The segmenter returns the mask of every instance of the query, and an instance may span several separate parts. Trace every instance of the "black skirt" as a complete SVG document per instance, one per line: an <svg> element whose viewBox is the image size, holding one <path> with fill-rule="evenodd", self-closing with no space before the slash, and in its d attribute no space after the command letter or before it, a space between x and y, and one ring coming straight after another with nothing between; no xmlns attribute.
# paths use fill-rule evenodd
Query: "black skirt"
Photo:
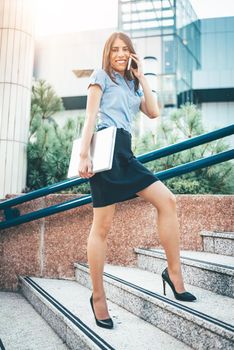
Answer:
<svg viewBox="0 0 234 350"><path fill-rule="evenodd" d="M159 180L151 171L144 167L142 163L137 160L131 149L131 134L123 128L117 128L116 138L114 150L113 163L112 169L97 173L89 179L93 203L93 207L102 207L119 202L127 200L134 197L138 191L140 191Z"/></svg>

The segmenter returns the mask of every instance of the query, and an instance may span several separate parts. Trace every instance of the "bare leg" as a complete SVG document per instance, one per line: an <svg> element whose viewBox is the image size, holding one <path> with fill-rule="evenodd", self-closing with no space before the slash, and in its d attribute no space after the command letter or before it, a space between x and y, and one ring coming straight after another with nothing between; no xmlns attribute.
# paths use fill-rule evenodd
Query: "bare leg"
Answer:
<svg viewBox="0 0 234 350"><path fill-rule="evenodd" d="M174 195L161 181L157 181L143 190L137 193L141 197L148 201L156 207L158 212L158 228L160 239L166 254L168 266L168 272L177 292L181 293L185 291L182 275L180 259L180 247L179 249L180 240L179 225L176 210L176 199Z"/></svg>
<svg viewBox="0 0 234 350"><path fill-rule="evenodd" d="M105 259L107 247L107 235L110 229L115 210L115 204L104 207L98 208L93 208L93 221L88 241L87 251L90 273L92 281L93 289L93 300L94 308L97 319L101 320L109 318L108 310L106 300L104 288L103 283L103 275Z"/></svg>

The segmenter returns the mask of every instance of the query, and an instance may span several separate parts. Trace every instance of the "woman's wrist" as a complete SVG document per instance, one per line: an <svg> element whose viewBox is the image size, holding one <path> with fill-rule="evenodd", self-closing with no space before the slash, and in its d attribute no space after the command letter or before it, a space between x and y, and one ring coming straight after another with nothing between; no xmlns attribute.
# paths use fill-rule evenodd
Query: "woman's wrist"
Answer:
<svg viewBox="0 0 234 350"><path fill-rule="evenodd" d="M89 154L87 153L80 153L79 155L81 159L85 159L88 158Z"/></svg>

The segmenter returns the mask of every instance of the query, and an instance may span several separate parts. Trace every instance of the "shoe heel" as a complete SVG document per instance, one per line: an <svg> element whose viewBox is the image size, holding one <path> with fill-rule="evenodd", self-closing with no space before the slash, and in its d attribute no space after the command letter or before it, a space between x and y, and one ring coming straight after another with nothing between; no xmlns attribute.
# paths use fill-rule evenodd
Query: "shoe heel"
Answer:
<svg viewBox="0 0 234 350"><path fill-rule="evenodd" d="M98 320L96 317L93 304L93 293L90 299L90 302L93 313L96 323L99 327L110 329L112 329L114 326L112 319L110 318L103 320Z"/></svg>
<svg viewBox="0 0 234 350"><path fill-rule="evenodd" d="M196 300L196 297L192 294L188 292L177 293L177 292L175 289L174 285L171 280L168 273L167 269L166 267L162 274L163 283L164 295L166 295L166 290L165 286L166 282L168 283L171 288L174 295L177 300L186 301L191 302Z"/></svg>
<svg viewBox="0 0 234 350"><path fill-rule="evenodd" d="M162 280L163 282L163 293L166 297L166 283L164 279Z"/></svg>

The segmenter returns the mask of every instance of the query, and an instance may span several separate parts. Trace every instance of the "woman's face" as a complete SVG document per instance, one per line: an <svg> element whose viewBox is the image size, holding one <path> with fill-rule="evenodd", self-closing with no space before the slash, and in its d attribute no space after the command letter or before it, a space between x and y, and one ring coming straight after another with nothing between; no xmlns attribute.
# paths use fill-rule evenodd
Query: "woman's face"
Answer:
<svg viewBox="0 0 234 350"><path fill-rule="evenodd" d="M110 63L112 68L123 76L127 67L128 61L130 54L129 48L128 47L124 41L119 38L116 38L111 48L110 57Z"/></svg>

